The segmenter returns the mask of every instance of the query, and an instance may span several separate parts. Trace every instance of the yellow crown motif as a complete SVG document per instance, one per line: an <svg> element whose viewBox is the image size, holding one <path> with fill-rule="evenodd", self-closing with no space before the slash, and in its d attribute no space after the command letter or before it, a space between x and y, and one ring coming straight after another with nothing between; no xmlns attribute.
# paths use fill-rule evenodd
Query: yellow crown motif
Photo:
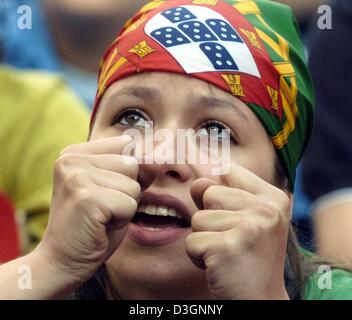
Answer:
<svg viewBox="0 0 352 320"><path fill-rule="evenodd" d="M271 107L276 111L278 111L278 90L273 89L273 88L268 85L267 84L267 89L272 101L271 103Z"/></svg>
<svg viewBox="0 0 352 320"><path fill-rule="evenodd" d="M259 49L262 49L260 44L257 38L255 33L245 29L241 28L240 29L245 35L248 39L250 41L251 45Z"/></svg>
<svg viewBox="0 0 352 320"><path fill-rule="evenodd" d="M221 75L222 77L226 82L228 84L232 94L236 96L240 96L244 97L245 95L243 88L241 85L241 79L240 75Z"/></svg>
<svg viewBox="0 0 352 320"><path fill-rule="evenodd" d="M145 40L142 41L136 45L131 49L127 52L133 53L137 55L141 58L142 58L155 51L154 49L149 46Z"/></svg>

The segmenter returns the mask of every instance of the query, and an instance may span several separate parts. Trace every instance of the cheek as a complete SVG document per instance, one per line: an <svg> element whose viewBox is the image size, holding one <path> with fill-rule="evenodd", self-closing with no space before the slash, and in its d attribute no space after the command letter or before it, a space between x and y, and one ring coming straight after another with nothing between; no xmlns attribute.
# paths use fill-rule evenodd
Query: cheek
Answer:
<svg viewBox="0 0 352 320"><path fill-rule="evenodd" d="M248 147L242 147L236 146L231 148L228 156L224 155L221 157L209 159L208 164L203 164L191 165L192 169L198 178L208 178L218 183L221 181L220 176L221 170L230 162L235 163L251 171L261 178L268 182L272 182L274 170L275 156L275 151L269 145L262 144L252 148Z"/></svg>
<svg viewBox="0 0 352 320"><path fill-rule="evenodd" d="M91 132L90 139L91 141L101 139L117 136L123 135L123 130L119 130L116 126L109 126L103 125L98 122L96 122L93 127Z"/></svg>
<svg viewBox="0 0 352 320"><path fill-rule="evenodd" d="M194 165L190 165L191 168L197 178L206 178L212 180L216 183L221 183L220 174L222 167L222 166L210 164L196 164Z"/></svg>
<svg viewBox="0 0 352 320"><path fill-rule="evenodd" d="M244 148L241 150L236 150L231 152L231 162L233 162L244 167L252 172L265 181L272 182L274 170L275 156L275 152L271 146L265 144L259 145L259 143L256 147L250 148Z"/></svg>

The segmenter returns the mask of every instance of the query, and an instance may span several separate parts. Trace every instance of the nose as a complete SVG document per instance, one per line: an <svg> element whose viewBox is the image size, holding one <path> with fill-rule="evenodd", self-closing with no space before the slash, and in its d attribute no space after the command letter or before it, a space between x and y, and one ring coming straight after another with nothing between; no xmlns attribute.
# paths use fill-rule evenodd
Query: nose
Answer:
<svg viewBox="0 0 352 320"><path fill-rule="evenodd" d="M140 168L138 178L138 182L140 183L142 190L146 189L156 180L160 180L160 181L169 179L176 180L183 183L190 179L192 175L192 170L190 166L184 158L184 155L177 151L176 138L173 141L169 140L159 143L154 143L154 147L149 154L144 154L140 159Z"/></svg>

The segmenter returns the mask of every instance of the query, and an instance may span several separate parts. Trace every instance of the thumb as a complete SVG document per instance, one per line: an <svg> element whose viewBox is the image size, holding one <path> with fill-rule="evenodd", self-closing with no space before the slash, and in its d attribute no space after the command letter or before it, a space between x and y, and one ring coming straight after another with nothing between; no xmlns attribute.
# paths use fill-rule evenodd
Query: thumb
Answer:
<svg viewBox="0 0 352 320"><path fill-rule="evenodd" d="M204 193L210 186L219 184L215 181L207 178L201 178L196 180L191 184L190 191L192 198L199 210L202 210L204 206L203 205L203 195Z"/></svg>

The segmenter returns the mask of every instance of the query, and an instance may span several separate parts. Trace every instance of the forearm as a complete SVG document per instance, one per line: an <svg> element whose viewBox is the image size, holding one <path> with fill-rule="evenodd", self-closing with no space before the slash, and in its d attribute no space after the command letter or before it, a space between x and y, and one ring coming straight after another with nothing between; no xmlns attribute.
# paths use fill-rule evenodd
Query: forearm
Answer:
<svg viewBox="0 0 352 320"><path fill-rule="evenodd" d="M8 263L0 266L0 300L23 300L28 299L32 300L47 299L63 299L69 295L74 289L81 284L67 272L63 272L59 267L52 264L48 256L39 251L34 252Z"/></svg>

